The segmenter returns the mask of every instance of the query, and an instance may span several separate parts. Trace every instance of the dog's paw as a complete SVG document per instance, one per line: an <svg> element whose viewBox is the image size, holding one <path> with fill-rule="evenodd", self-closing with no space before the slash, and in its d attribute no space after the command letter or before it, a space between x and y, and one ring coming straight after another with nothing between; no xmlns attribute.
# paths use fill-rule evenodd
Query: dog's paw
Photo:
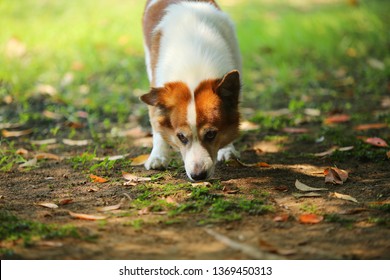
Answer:
<svg viewBox="0 0 390 280"><path fill-rule="evenodd" d="M150 155L150 156L144 165L147 170L156 169L164 169L168 166L169 162L169 160L167 157L163 156L156 156Z"/></svg>
<svg viewBox="0 0 390 280"><path fill-rule="evenodd" d="M239 151L238 153L232 144L229 145L223 148L218 151L217 160L220 161L226 161L233 158L239 158Z"/></svg>

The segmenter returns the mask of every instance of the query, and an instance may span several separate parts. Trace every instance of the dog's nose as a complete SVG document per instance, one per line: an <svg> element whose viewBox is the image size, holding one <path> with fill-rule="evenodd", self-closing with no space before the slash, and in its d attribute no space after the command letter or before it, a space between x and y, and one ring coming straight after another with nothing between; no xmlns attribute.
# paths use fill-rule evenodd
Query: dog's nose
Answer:
<svg viewBox="0 0 390 280"><path fill-rule="evenodd" d="M206 179L208 174L207 175L207 171L202 171L199 173L192 173L190 174L192 179L196 181L198 181Z"/></svg>

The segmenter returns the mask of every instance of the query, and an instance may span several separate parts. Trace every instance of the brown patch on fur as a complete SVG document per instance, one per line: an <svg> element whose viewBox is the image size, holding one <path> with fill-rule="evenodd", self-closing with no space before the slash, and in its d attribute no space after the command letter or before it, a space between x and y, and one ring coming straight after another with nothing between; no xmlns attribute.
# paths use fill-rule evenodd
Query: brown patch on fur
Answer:
<svg viewBox="0 0 390 280"><path fill-rule="evenodd" d="M151 122L153 128L160 133L168 143L173 144L168 137L171 135L176 135L175 131L180 128L184 128L188 127L187 116L187 109L192 97L189 89L183 82L173 82L172 83L168 83L162 88L152 88L150 92L142 96L141 100L149 105L149 115Z"/></svg>
<svg viewBox="0 0 390 280"><path fill-rule="evenodd" d="M231 142L239 135L239 122L238 99L239 89L234 89L231 95L226 96L220 92L224 85L224 79L216 79L204 81L199 85L195 91L195 97L197 120L198 133L203 145L209 150L211 154L216 154L217 151ZM218 130L216 138L212 142L208 142L204 137L208 130Z"/></svg>
<svg viewBox="0 0 390 280"><path fill-rule="evenodd" d="M154 86L156 81L154 81L156 65L158 61L158 57L162 32L155 29L164 16L166 10L168 6L182 2L191 2L191 0L162 0L158 1L153 5L147 9L146 9L152 0L148 0L145 6L145 10L143 16L143 28L144 40L149 50L150 56L150 60L152 72L152 78L151 85ZM220 9L216 2L212 0L192 0L192 2L206 2L211 4Z"/></svg>

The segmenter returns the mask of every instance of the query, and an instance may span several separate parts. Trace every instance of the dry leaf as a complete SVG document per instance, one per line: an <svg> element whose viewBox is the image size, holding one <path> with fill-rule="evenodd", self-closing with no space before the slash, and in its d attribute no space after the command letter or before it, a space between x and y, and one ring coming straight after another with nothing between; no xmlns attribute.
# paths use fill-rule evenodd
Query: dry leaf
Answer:
<svg viewBox="0 0 390 280"><path fill-rule="evenodd" d="M91 174L90 173L90 178L91 178L93 182L102 183L104 183L108 181L107 179Z"/></svg>
<svg viewBox="0 0 390 280"><path fill-rule="evenodd" d="M23 168L35 166L37 165L37 158L34 157L33 159L29 160L28 161L24 163L19 165L19 168Z"/></svg>
<svg viewBox="0 0 390 280"><path fill-rule="evenodd" d="M386 154L388 159L390 159L390 152L389 150Z"/></svg>
<svg viewBox="0 0 390 280"><path fill-rule="evenodd" d="M37 205L48 208L53 209L59 208L57 207L59 206L53 203L37 203Z"/></svg>
<svg viewBox="0 0 390 280"><path fill-rule="evenodd" d="M3 137L7 137L5 138L12 137L18 137L30 134L34 131L32 129L28 129L19 131L11 131L4 129L3 128L2 133Z"/></svg>
<svg viewBox="0 0 390 280"><path fill-rule="evenodd" d="M140 177L136 175L130 173L124 172L122 172L122 177L128 181L123 184L126 185L134 185L134 183L144 182L151 181L151 178L149 177Z"/></svg>
<svg viewBox="0 0 390 280"><path fill-rule="evenodd" d="M46 110L45 109L42 113L42 115L46 117L47 118L56 120L60 120L63 116L60 114Z"/></svg>
<svg viewBox="0 0 390 280"><path fill-rule="evenodd" d="M36 246L49 247L62 247L63 245L63 243L62 242L47 240L42 240L40 241L39 241L33 244Z"/></svg>
<svg viewBox="0 0 390 280"><path fill-rule="evenodd" d="M297 198L308 197L321 197L321 194L320 193L312 192L308 192L306 193L293 193L292 195Z"/></svg>
<svg viewBox="0 0 390 280"><path fill-rule="evenodd" d="M350 146L342 147L334 146L326 151L319 153L315 153L314 156L318 157L322 157L333 154L336 151L348 151L354 149L354 146Z"/></svg>
<svg viewBox="0 0 390 280"><path fill-rule="evenodd" d="M331 196L345 200L351 201L357 203L359 202L353 197L348 195L342 194L335 192L331 194Z"/></svg>
<svg viewBox="0 0 390 280"><path fill-rule="evenodd" d="M389 146L383 139L376 137L371 137L373 138L368 138L364 139L364 142L374 146L381 147L389 147Z"/></svg>
<svg viewBox="0 0 390 280"><path fill-rule="evenodd" d="M19 148L15 153L19 155L25 156L29 153L28 150L27 150L23 148Z"/></svg>
<svg viewBox="0 0 390 280"><path fill-rule="evenodd" d="M354 130L361 131L373 129L379 129L388 127L389 126L385 123L373 123L371 124L364 124L358 125L354 127Z"/></svg>
<svg viewBox="0 0 390 280"><path fill-rule="evenodd" d="M60 205L64 205L69 204L73 202L73 199L64 199L60 201L59 202Z"/></svg>
<svg viewBox="0 0 390 280"><path fill-rule="evenodd" d="M295 185L295 187L301 191L308 191L308 192L312 191L316 191L327 190L326 188L316 188L310 187L305 184L302 183L298 180L296 180Z"/></svg>
<svg viewBox="0 0 390 280"><path fill-rule="evenodd" d="M276 222L286 222L289 218L289 214L285 213L274 217L273 221Z"/></svg>
<svg viewBox="0 0 390 280"><path fill-rule="evenodd" d="M10 58L18 58L22 57L27 53L27 49L25 44L18 39L16 38L13 38L9 39L5 46L5 54Z"/></svg>
<svg viewBox="0 0 390 280"><path fill-rule="evenodd" d="M285 127L284 129L283 127L283 132L294 134L300 134L307 133L310 131L306 128L299 128L289 127Z"/></svg>
<svg viewBox="0 0 390 280"><path fill-rule="evenodd" d="M192 186L194 187L203 186L210 187L213 185L209 182L199 182L195 183L191 183Z"/></svg>
<svg viewBox="0 0 390 280"><path fill-rule="evenodd" d="M348 176L348 172L344 170L333 167L331 167L324 170L325 178L325 183L340 184L342 184L347 180Z"/></svg>
<svg viewBox="0 0 390 280"><path fill-rule="evenodd" d="M40 94L45 95L54 96L58 93L56 89L56 88L51 85L47 84L40 84L36 87L36 91Z"/></svg>
<svg viewBox="0 0 390 280"><path fill-rule="evenodd" d="M97 210L101 212L106 212L120 209L123 203L121 199L121 202L115 205L108 206L99 208Z"/></svg>
<svg viewBox="0 0 390 280"><path fill-rule="evenodd" d="M239 130L240 129L242 131L247 131L256 130L260 128L261 127L257 124L246 120L247 121L244 121L240 122Z"/></svg>
<svg viewBox="0 0 390 280"><path fill-rule="evenodd" d="M92 142L92 141L87 139L85 140L75 140L67 139L63 139L62 141L65 145L74 146L85 146Z"/></svg>
<svg viewBox="0 0 390 280"><path fill-rule="evenodd" d="M60 161L61 159L61 157L57 155L50 153L39 153L35 155L35 158L40 159L50 159Z"/></svg>
<svg viewBox="0 0 390 280"><path fill-rule="evenodd" d="M381 61L377 59L373 58L369 58L368 60L367 58L367 64L371 67L378 70L383 70L381 71L385 70L385 64Z"/></svg>
<svg viewBox="0 0 390 280"><path fill-rule="evenodd" d="M319 215L313 214L303 214L299 216L299 222L303 224L316 224L321 222L322 220L323 222L324 217Z"/></svg>
<svg viewBox="0 0 390 280"><path fill-rule="evenodd" d="M125 154L121 155L118 155L106 157L95 157L94 160L103 161L107 159L107 160L112 161L122 159L128 156L130 154Z"/></svg>
<svg viewBox="0 0 390 280"><path fill-rule="evenodd" d="M140 166L144 164L148 159L150 155L148 154L142 154L144 155L140 155L131 159L131 164L129 165L134 166Z"/></svg>
<svg viewBox="0 0 390 280"><path fill-rule="evenodd" d="M324 120L324 123L327 124L331 124L347 122L350 120L350 116L346 114L335 114L335 115L328 117Z"/></svg>
<svg viewBox="0 0 390 280"><path fill-rule="evenodd" d="M75 218L85 220L90 220L92 221L96 220L100 220L107 219L107 217L105 216L93 215L78 213L76 213L69 211L69 215Z"/></svg>
<svg viewBox="0 0 390 280"><path fill-rule="evenodd" d="M233 159L240 165L246 167L270 167L270 165L269 164L265 162L249 163L245 163L238 159Z"/></svg>
<svg viewBox="0 0 390 280"><path fill-rule="evenodd" d="M54 138L50 138L52 139L36 140L31 140L30 143L36 145L47 145L54 144L58 141Z"/></svg>

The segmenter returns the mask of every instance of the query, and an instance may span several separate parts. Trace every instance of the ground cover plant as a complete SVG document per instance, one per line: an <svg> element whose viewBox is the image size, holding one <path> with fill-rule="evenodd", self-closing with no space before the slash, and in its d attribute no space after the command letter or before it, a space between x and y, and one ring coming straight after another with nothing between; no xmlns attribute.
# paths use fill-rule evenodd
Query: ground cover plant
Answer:
<svg viewBox="0 0 390 280"><path fill-rule="evenodd" d="M219 164L215 176L207 182L195 184L188 181L180 158L173 153L169 169L159 171L146 171L142 165L151 149L151 137L148 126L147 109L138 99L148 88L142 48L141 19L144 1L97 0L75 1L22 0L0 3L0 53L0 254L2 259L244 259L252 258L286 259L388 259L390 224L390 127L390 21L390 2L382 0L362 1L340 0L290 0L270 1L262 0L218 1L235 21L243 59L242 130L237 145L241 153L240 159Z"/></svg>

